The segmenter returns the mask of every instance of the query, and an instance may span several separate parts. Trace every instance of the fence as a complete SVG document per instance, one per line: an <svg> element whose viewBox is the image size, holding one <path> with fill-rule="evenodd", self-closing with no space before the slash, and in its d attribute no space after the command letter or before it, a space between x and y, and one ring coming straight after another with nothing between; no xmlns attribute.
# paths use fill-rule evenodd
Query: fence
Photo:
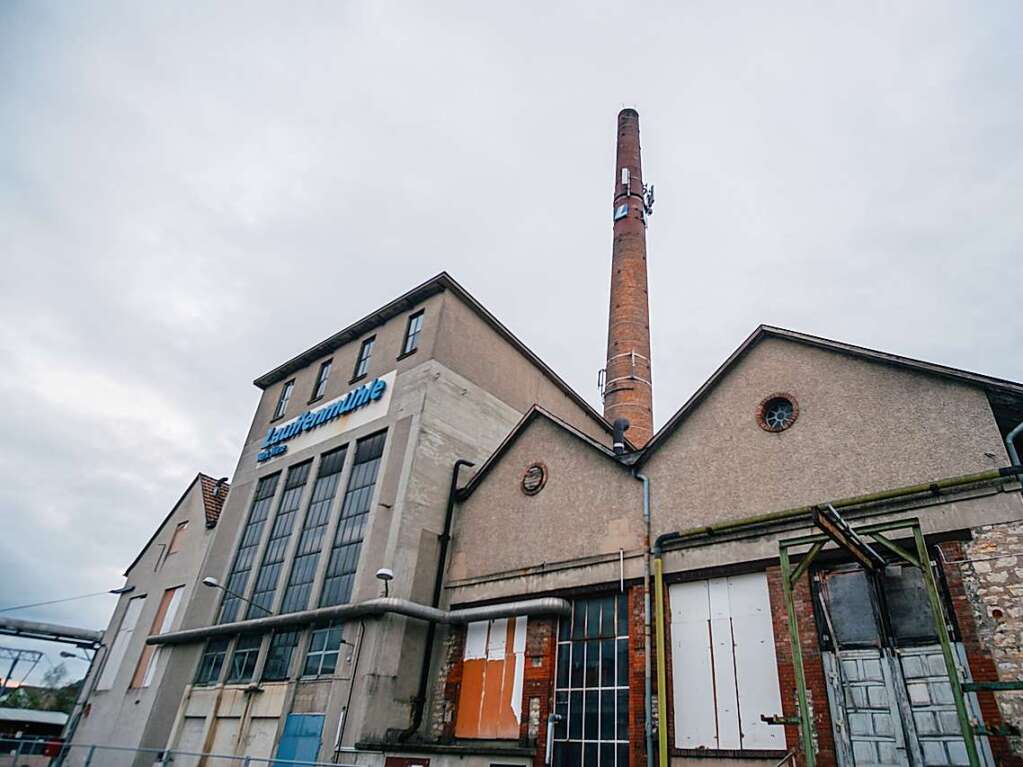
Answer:
<svg viewBox="0 0 1023 767"><path fill-rule="evenodd" d="M355 765L335 762L324 762L199 752L122 747L96 744L66 744L47 738L21 739L0 738L0 767L109 767L113 765L128 767L141 763L155 767L260 767L359 767Z"/></svg>

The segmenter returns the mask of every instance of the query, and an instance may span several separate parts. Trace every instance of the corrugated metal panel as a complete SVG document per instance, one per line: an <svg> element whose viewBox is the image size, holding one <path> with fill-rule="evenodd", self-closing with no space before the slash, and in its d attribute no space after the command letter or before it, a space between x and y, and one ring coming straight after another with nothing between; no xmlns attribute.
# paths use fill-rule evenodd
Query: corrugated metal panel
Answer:
<svg viewBox="0 0 1023 767"><path fill-rule="evenodd" d="M783 749L785 745L784 728L778 725L766 725L759 719L762 714L781 714L781 702L766 574L755 573L745 575L672 585L670 590L676 747L683 748L758 749Z"/></svg>
<svg viewBox="0 0 1023 767"><path fill-rule="evenodd" d="M676 584L669 587L671 626L673 689L676 746L682 748L717 747L716 706L714 702L714 683L711 658L708 591L706 581Z"/></svg>
<svg viewBox="0 0 1023 767"><path fill-rule="evenodd" d="M499 618L489 622L476 622L468 624L465 651L463 657L462 679L455 730L456 737L514 739L519 738L524 669L524 658L527 618Z"/></svg>
<svg viewBox="0 0 1023 767"><path fill-rule="evenodd" d="M786 747L784 727L780 725L768 725L760 719L761 715L782 714L782 706L777 671L777 663L767 581L763 573L728 577L730 606L737 686L742 749L782 749Z"/></svg>

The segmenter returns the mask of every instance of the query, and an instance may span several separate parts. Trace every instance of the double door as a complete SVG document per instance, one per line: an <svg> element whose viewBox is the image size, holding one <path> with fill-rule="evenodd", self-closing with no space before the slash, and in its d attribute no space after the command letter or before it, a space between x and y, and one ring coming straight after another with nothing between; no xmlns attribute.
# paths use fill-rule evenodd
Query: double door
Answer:
<svg viewBox="0 0 1023 767"><path fill-rule="evenodd" d="M890 566L883 574L871 575L858 567L838 568L816 574L817 619L839 767L949 767L969 764L946 666L920 570L910 566ZM950 630L957 663L956 673L965 681L970 679L964 649ZM987 742L979 742L982 759L989 765L993 763ZM974 717L980 720L975 696L969 695L966 701Z"/></svg>

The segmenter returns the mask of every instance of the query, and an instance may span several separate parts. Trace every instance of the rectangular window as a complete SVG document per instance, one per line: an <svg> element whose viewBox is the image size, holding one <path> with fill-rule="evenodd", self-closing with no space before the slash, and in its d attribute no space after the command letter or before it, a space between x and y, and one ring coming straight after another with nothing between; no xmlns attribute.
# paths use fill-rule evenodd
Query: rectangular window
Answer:
<svg viewBox="0 0 1023 767"><path fill-rule="evenodd" d="M226 683L245 683L251 681L254 673L262 642L262 635L248 635L239 638L232 656Z"/></svg>
<svg viewBox="0 0 1023 767"><path fill-rule="evenodd" d="M425 310L420 310L409 317L404 340L402 355L412 354L418 347L418 342L422 327Z"/></svg>
<svg viewBox="0 0 1023 767"><path fill-rule="evenodd" d="M261 565L257 575L251 600L247 610L247 618L257 618L270 614L283 567L285 557L311 464L311 460L289 468L278 511L273 523Z"/></svg>
<svg viewBox="0 0 1023 767"><path fill-rule="evenodd" d="M307 653L302 676L318 676L334 674L337 667L340 648L342 642L340 625L332 625L313 630L311 637L309 649Z"/></svg>
<svg viewBox="0 0 1023 767"><path fill-rule="evenodd" d="M367 374L370 360L375 342L375 337L369 337L362 342L353 374L352 381L359 379Z"/></svg>
<svg viewBox="0 0 1023 767"><path fill-rule="evenodd" d="M300 632L294 631L276 632L271 639L267 658L262 677L266 681L277 681L289 679L292 657L297 646Z"/></svg>
<svg viewBox="0 0 1023 767"><path fill-rule="evenodd" d="M247 587L249 574L252 569L265 522L268 516L280 473L259 479L248 518L226 585L227 590L243 596ZM241 600L226 591L221 610L219 623L228 623L237 619Z"/></svg>
<svg viewBox="0 0 1023 767"><path fill-rule="evenodd" d="M273 419L275 420L284 416L287 410L288 404L294 388L295 381L293 379L284 384L276 407L274 413Z"/></svg>
<svg viewBox="0 0 1023 767"><path fill-rule="evenodd" d="M766 574L761 572L671 585L669 591L671 618L671 642L676 748L686 748L783 750L785 745L784 727L761 722L760 715L782 712L769 595Z"/></svg>
<svg viewBox="0 0 1023 767"><path fill-rule="evenodd" d="M455 735L462 738L518 739L520 733L527 621L525 617L474 622L467 625Z"/></svg>
<svg viewBox="0 0 1023 767"><path fill-rule="evenodd" d="M572 617L560 619L555 674L555 712L563 717L554 730L554 766L559 767L629 767L629 685L628 611L625 593L574 601Z"/></svg>
<svg viewBox="0 0 1023 767"><path fill-rule="evenodd" d="M161 601L151 626L150 637L170 631L180 603L184 587L174 587L164 591ZM143 648L130 686L133 688L150 687L161 653L161 647L147 644Z"/></svg>
<svg viewBox="0 0 1023 767"><path fill-rule="evenodd" d="M365 530L387 432L381 432L363 439L357 443L353 465L342 505L339 523L335 534L324 585L320 600L320 607L346 603L350 599Z"/></svg>
<svg viewBox="0 0 1023 767"><path fill-rule="evenodd" d="M318 563L329 521L329 514L344 464L347 451L346 446L325 454L321 458L316 481L313 487L312 496L303 525L286 590L282 602L280 613L286 613L305 609L308 605Z"/></svg>
<svg viewBox="0 0 1023 767"><path fill-rule="evenodd" d="M319 399L323 397L332 366L332 359L329 359L322 363L319 370L311 399L311 401Z"/></svg>
<svg viewBox="0 0 1023 767"><path fill-rule="evenodd" d="M111 646L101 675L96 687L97 690L108 690L112 688L118 671L123 662L127 649L145 601L145 596L140 596L131 599L128 603L115 639Z"/></svg>
<svg viewBox="0 0 1023 767"><path fill-rule="evenodd" d="M219 682L229 642L229 639L217 639L208 641L200 661L195 681L195 685L212 685Z"/></svg>
<svg viewBox="0 0 1023 767"><path fill-rule="evenodd" d="M177 553L182 547L182 540L189 523L187 520L178 524L176 527L168 547L167 555Z"/></svg>

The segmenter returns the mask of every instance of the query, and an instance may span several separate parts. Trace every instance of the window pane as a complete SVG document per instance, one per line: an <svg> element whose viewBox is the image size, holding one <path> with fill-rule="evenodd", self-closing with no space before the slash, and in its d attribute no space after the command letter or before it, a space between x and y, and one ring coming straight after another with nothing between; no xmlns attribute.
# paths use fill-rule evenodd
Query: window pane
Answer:
<svg viewBox="0 0 1023 767"><path fill-rule="evenodd" d="M838 643L844 645L876 644L879 636L866 574L861 570L845 573L832 573L826 577L826 591L830 617Z"/></svg>
<svg viewBox="0 0 1023 767"><path fill-rule="evenodd" d="M556 685L560 688L564 688L568 687L568 683L570 666L570 645L566 643L558 645L557 670L557 674Z"/></svg>
<svg viewBox="0 0 1023 767"><path fill-rule="evenodd" d="M908 566L886 568L883 581L890 623L896 640L902 642L937 642L938 638L926 586L921 571L915 567Z"/></svg>
<svg viewBox="0 0 1023 767"><path fill-rule="evenodd" d="M619 690L617 693L616 717L617 727L617 738L620 740L628 740L628 690Z"/></svg>
<svg viewBox="0 0 1023 767"><path fill-rule="evenodd" d="M611 639L600 641L600 651L601 655L600 664L600 686L605 687L612 687L616 685L615 666L616 653L615 644L615 640Z"/></svg>
<svg viewBox="0 0 1023 767"><path fill-rule="evenodd" d="M583 737L586 741L591 739L595 740L599 738L598 719L599 721L599 692L595 690L588 690L584 692L583 733Z"/></svg>
<svg viewBox="0 0 1023 767"><path fill-rule="evenodd" d="M583 693L580 691L570 693L569 724L569 739L582 739L582 733Z"/></svg>

